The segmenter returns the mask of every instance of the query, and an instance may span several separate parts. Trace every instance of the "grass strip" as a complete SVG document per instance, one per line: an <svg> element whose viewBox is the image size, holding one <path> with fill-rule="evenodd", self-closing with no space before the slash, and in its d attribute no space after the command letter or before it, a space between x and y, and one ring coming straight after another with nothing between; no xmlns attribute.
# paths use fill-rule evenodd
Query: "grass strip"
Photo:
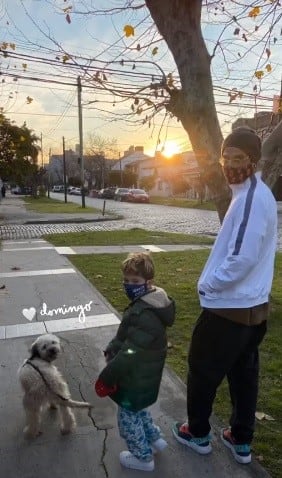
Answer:
<svg viewBox="0 0 282 478"><path fill-rule="evenodd" d="M101 214L101 210L95 208L87 207L83 208L79 205L71 202L65 203L59 200L53 199L46 197L40 197L36 198L28 197L24 198L26 209L34 211L40 213L51 213L56 214L67 213L71 214L78 213L84 213Z"/></svg>
<svg viewBox="0 0 282 478"><path fill-rule="evenodd" d="M212 210L216 211L216 207L213 201L204 201L194 200L183 198L171 198L156 196L150 196L150 202L151 204L155 204L167 206L180 207L185 208L207 210Z"/></svg>
<svg viewBox="0 0 282 478"><path fill-rule="evenodd" d="M148 244L156 245L167 244L182 244L209 245L213 244L214 240L213 238L206 236L191 235L180 233L174 233L154 231L149 231L137 228L127 230L101 231L56 234L50 234L42 237L56 246L92 246L123 245L135 245L139 244L143 245Z"/></svg>

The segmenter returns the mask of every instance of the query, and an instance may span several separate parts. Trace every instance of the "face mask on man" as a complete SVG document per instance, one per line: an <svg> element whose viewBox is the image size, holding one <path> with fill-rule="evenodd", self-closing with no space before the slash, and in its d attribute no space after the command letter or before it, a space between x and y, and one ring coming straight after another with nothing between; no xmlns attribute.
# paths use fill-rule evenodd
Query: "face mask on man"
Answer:
<svg viewBox="0 0 282 478"><path fill-rule="evenodd" d="M123 286L126 294L128 298L132 301L142 296L147 293L148 287L146 282L142 284L123 283Z"/></svg>
<svg viewBox="0 0 282 478"><path fill-rule="evenodd" d="M250 162L249 164L243 165L239 167L236 167L224 164L223 167L223 171L226 178L229 184L240 184L244 182L248 178L254 174L255 170L255 166L254 164Z"/></svg>

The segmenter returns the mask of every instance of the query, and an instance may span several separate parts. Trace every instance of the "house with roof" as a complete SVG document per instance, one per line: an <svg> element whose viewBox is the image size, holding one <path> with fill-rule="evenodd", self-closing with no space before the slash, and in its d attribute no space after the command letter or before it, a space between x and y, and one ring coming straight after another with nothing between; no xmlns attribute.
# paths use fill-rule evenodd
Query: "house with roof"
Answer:
<svg viewBox="0 0 282 478"><path fill-rule="evenodd" d="M148 159L152 159L150 156L144 153L144 147L142 146L137 146L131 145L128 150L123 153L123 155L119 159L115 161L111 168L111 171L123 171L125 170L133 164Z"/></svg>
<svg viewBox="0 0 282 478"><path fill-rule="evenodd" d="M130 170L137 175L137 187L142 187L148 190L151 196L158 196L167 197L175 195L181 195L192 199L196 199L200 197L208 198L208 192L207 188L202 188L200 180L200 170L193 151L188 151L174 155L170 158L167 158L160 153L162 152L156 152L155 157L150 157L130 162L125 168ZM146 184L151 186L146 188Z"/></svg>

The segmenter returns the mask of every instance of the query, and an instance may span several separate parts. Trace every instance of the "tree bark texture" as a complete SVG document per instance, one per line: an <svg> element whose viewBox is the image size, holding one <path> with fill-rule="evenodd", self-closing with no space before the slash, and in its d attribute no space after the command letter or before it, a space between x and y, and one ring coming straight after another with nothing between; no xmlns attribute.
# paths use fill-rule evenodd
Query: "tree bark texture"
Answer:
<svg viewBox="0 0 282 478"><path fill-rule="evenodd" d="M212 193L218 212L221 223L230 202L230 190L226 182L219 164L222 136L215 105L212 80L210 67L211 63L211 57L208 53L201 29L201 20L202 0L145 0L146 5L160 33L166 42L173 56L178 69L181 85L181 90L171 90L171 96L167 109L180 120L189 137L201 171L201 175ZM264 150L264 157L263 176L271 188L282 169L282 151L278 162L277 147L273 144L272 135L266 140L267 146ZM275 138L277 146L278 134Z"/></svg>

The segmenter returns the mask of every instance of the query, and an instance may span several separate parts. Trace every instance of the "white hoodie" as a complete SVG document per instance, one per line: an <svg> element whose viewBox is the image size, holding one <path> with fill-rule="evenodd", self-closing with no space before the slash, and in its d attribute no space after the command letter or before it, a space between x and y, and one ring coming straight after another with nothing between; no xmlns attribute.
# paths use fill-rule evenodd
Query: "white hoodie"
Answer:
<svg viewBox="0 0 282 478"><path fill-rule="evenodd" d="M272 284L274 268L274 262L277 240L277 204L269 188L261 179L261 173L257 173L241 184L231 185L232 193L232 200L210 255L198 282L198 289L201 306L205 308L219 309L226 308L248 308L268 302Z"/></svg>

